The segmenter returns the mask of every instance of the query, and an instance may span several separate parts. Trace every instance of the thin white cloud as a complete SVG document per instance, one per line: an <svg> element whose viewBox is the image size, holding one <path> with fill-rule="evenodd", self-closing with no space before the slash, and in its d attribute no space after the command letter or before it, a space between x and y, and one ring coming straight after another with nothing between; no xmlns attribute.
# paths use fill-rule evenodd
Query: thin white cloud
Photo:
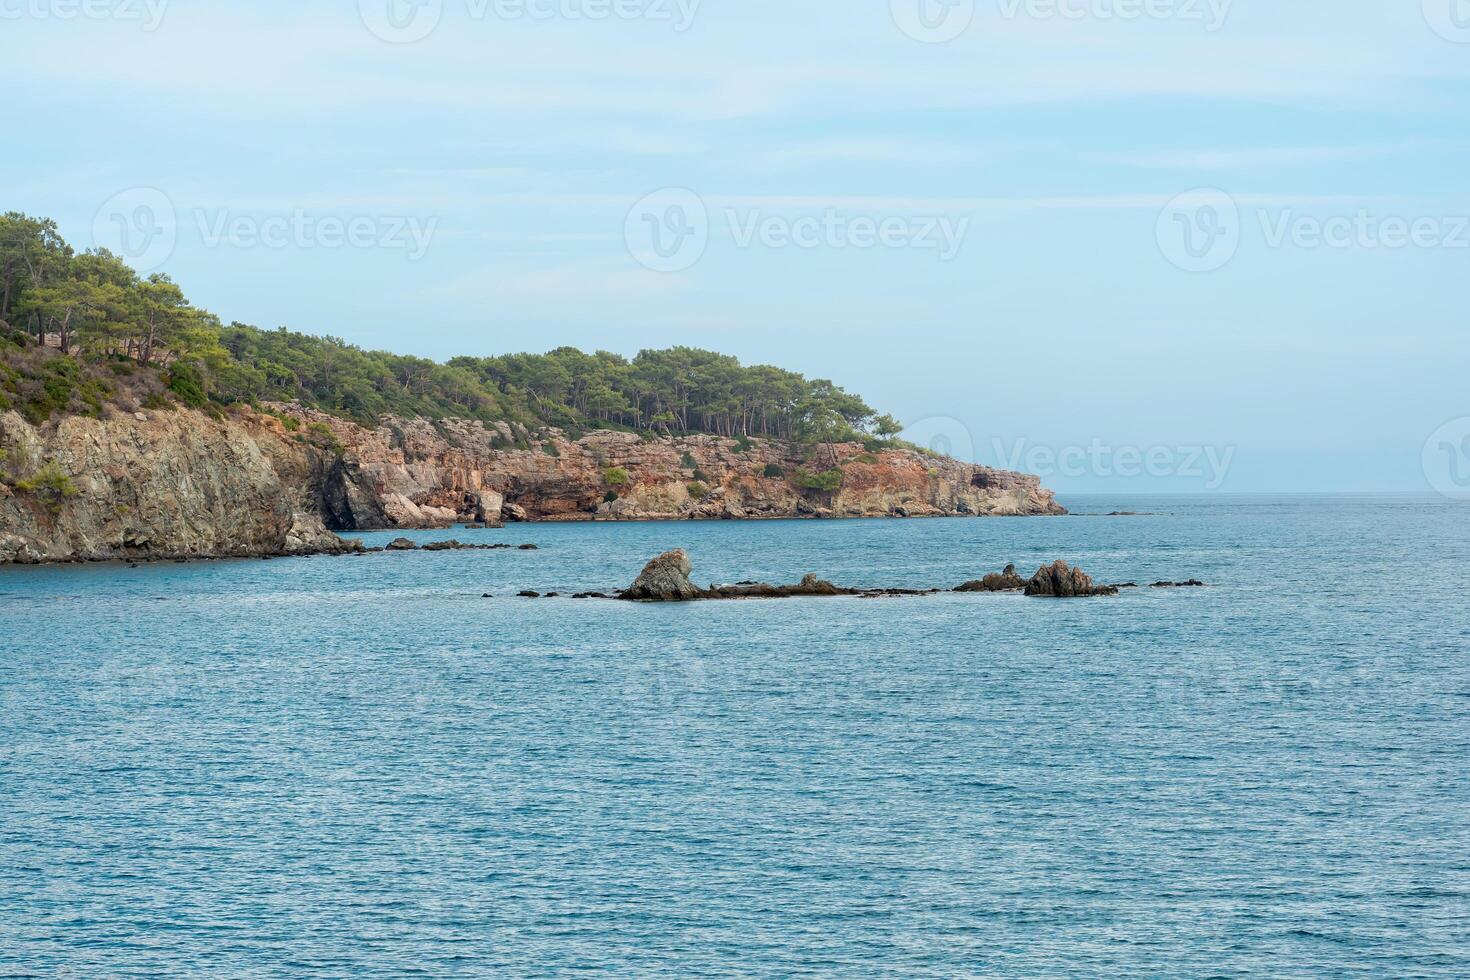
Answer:
<svg viewBox="0 0 1470 980"><path fill-rule="evenodd" d="M519 261L478 269L422 290L418 296L426 301L468 303L477 308L493 310L499 302L507 299L545 301L576 297L575 307L584 308L589 302L606 301L645 300L649 297L689 291L694 288L691 277L662 275L638 267L624 255L609 258L577 262L527 264ZM557 253L539 253L549 257Z"/></svg>
<svg viewBox="0 0 1470 980"><path fill-rule="evenodd" d="M445 178L496 180L520 178L531 175L535 171L522 167L447 167L443 168L404 168L390 169L385 172L391 176L440 179Z"/></svg>
<svg viewBox="0 0 1470 980"><path fill-rule="evenodd" d="M945 167L980 163L995 157L1002 148L916 140L903 136L787 143L758 151L750 156L750 162L756 166L773 169L799 169L827 163L853 163L898 164L917 167Z"/></svg>
<svg viewBox="0 0 1470 980"><path fill-rule="evenodd" d="M1233 149L1178 149L1122 153L1100 152L1083 154L1085 159L1107 164L1153 170L1239 171L1292 167L1429 152L1464 152L1465 145L1437 142L1411 142L1407 143L1365 146L1272 147Z"/></svg>
<svg viewBox="0 0 1470 980"><path fill-rule="evenodd" d="M912 42L897 32L882 3L859 7L846 0L814 0L809 10L793 11L790 4L750 4L736 14L707 5L697 29L683 34L591 24L446 23L436 34L416 45L386 46L364 30L351 3L324 8L177 6L157 31L146 35L127 25L89 24L65 31L23 22L9 26L8 68L30 85L119 101L167 95L171 110L228 111L258 116L353 112L369 115L408 106L427 112L479 112L521 121L571 115L608 131L605 150L661 155L706 151L706 142L670 130L679 123L789 117L812 111L894 111L1059 103L1087 104L1147 98L1198 98L1320 105L1409 105L1417 112L1454 109L1453 94L1434 90L1443 81L1470 77L1463 50L1432 35L1413 4L1384 31L1381 13L1303 0L1321 19L1304 18L1301 30L1256 31L1245 11L1213 35L1186 24L984 21L950 45L937 48Z"/></svg>

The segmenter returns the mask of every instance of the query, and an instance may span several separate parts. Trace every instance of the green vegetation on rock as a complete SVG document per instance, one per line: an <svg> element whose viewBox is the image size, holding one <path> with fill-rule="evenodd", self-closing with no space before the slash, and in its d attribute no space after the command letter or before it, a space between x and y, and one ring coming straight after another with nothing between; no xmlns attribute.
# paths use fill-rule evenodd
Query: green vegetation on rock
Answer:
<svg viewBox="0 0 1470 980"><path fill-rule="evenodd" d="M806 490L826 492L830 493L839 490L842 486L844 474L840 468L834 468L818 473L813 473L799 468L792 476L791 481L796 487Z"/></svg>
<svg viewBox="0 0 1470 980"><path fill-rule="evenodd" d="M13 484L15 490L37 496L53 511L58 510L65 500L75 496L79 491L69 475L64 472L56 461L47 463L29 477L16 480Z"/></svg>

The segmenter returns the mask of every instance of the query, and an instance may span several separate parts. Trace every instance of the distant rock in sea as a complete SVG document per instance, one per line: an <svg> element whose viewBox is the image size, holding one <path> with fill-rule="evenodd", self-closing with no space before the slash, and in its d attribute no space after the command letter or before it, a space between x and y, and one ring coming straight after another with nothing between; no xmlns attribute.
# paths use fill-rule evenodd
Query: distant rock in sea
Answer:
<svg viewBox="0 0 1470 980"><path fill-rule="evenodd" d="M1117 586L1095 585L1091 577L1080 569L1071 567L1065 561L1059 560L1050 565L1042 567L1025 586L1025 594L1032 597L1061 598L1108 596L1119 594Z"/></svg>
<svg viewBox="0 0 1470 980"><path fill-rule="evenodd" d="M1008 565L1001 573L995 573L985 576L982 580L967 582L954 589L955 592L1003 592L1022 591L1027 587L1027 581L1018 576L1015 564Z"/></svg>

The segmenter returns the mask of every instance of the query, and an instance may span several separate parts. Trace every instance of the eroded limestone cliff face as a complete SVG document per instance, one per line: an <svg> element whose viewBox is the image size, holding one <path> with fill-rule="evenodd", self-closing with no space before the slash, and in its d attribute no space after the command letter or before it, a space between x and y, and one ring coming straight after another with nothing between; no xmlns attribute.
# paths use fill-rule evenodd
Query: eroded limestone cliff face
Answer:
<svg viewBox="0 0 1470 980"><path fill-rule="evenodd" d="M431 527L461 522L768 518L1059 514L1064 512L1036 478L904 450L867 451L861 444L803 447L772 440L738 440L701 436L671 439L599 430L574 439L556 430L535 433L517 425L457 420L387 419L372 429L293 405L273 405L269 416L241 409L219 418L188 410L139 412L100 419L72 417L37 428L12 411L0 417L0 562L221 557L338 552L355 548L331 531ZM828 473L830 489L803 488L803 474Z"/></svg>
<svg viewBox="0 0 1470 980"><path fill-rule="evenodd" d="M671 439L599 430L574 440L558 430L537 433L506 423L390 419L372 430L296 406L273 406L313 431L329 431L341 450L320 491L329 526L341 529L429 526L463 520L619 520L823 517L1016 516L1066 513L1037 478L900 449L870 453L860 444L808 447L767 439L735 440L702 435ZM828 472L841 470L840 485L831 490L803 489L802 475Z"/></svg>

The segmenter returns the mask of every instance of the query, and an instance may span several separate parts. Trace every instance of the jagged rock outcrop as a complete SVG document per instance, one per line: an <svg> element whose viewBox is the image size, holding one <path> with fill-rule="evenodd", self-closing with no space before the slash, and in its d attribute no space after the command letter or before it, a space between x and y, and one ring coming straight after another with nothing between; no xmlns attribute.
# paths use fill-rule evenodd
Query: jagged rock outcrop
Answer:
<svg viewBox="0 0 1470 980"><path fill-rule="evenodd" d="M1064 561L1058 560L1054 564L1040 568L1034 577L1025 585L1025 595L1035 597L1058 598L1104 596L1118 595L1118 587L1094 584L1092 579L1080 569L1071 567Z"/></svg>
<svg viewBox="0 0 1470 980"><path fill-rule="evenodd" d="M1018 575L1015 564L1005 566L1003 572L986 575L983 579L965 583L955 588L954 592L1002 592L1021 591L1027 588L1027 581Z"/></svg>
<svg viewBox="0 0 1470 980"><path fill-rule="evenodd" d="M233 557L347 552L361 547L329 533L318 513L318 501L310 489L318 461L250 414L217 419L192 411L125 414L105 420L70 416L51 427L35 428L13 411L0 416L0 563L86 560Z"/></svg>
<svg viewBox="0 0 1470 980"><path fill-rule="evenodd" d="M690 601L703 597L703 592L690 581L692 566L689 555L682 548L661 555L651 560L622 597L631 601L656 602Z"/></svg>
<svg viewBox="0 0 1470 980"><path fill-rule="evenodd" d="M274 404L271 410L329 434L343 452L325 472L320 493L328 525L339 530L440 527L464 520L495 525L510 521L721 519L821 517L1022 516L1066 513L1036 478L898 448L871 452L858 443L816 449L768 439L737 440L701 435L672 439L614 431L595 431L575 438L557 429L535 432L511 423L387 418L371 429L293 404ZM804 489L802 476L840 469L840 484L834 490Z"/></svg>

